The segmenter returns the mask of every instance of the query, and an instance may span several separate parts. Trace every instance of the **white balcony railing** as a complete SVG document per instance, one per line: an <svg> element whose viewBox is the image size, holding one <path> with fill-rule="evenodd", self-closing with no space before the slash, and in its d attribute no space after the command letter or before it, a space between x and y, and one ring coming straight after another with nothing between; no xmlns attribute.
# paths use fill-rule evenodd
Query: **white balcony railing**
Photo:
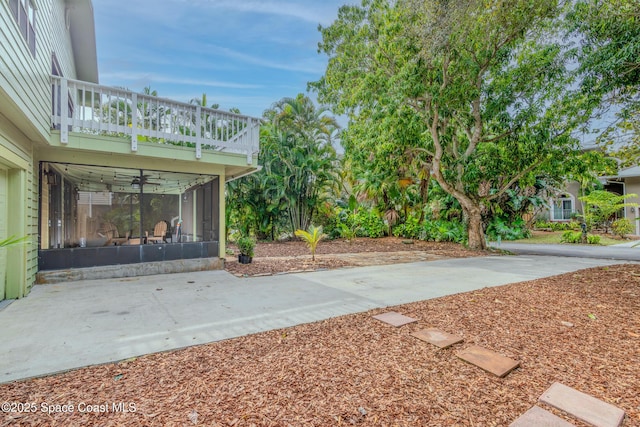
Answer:
<svg viewBox="0 0 640 427"><path fill-rule="evenodd" d="M52 128L60 130L60 140L62 144L68 143L69 132L121 137L130 139L132 152L138 151L138 142L147 142L176 145L195 148L195 158L201 158L203 150L211 150L245 154L249 165L253 162L251 157L259 151L259 132L260 120L256 118L165 99L151 95L136 93L128 90L52 76Z"/></svg>

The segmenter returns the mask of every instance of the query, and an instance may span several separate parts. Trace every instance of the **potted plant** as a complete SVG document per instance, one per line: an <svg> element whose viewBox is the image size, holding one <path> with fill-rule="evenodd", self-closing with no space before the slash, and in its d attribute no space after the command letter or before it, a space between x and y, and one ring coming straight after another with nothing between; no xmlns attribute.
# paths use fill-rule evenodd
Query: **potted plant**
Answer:
<svg viewBox="0 0 640 427"><path fill-rule="evenodd" d="M243 264L247 264L252 262L252 258L254 253L255 241L251 238L247 236L243 236L238 239L236 243L240 252L238 257L238 261Z"/></svg>

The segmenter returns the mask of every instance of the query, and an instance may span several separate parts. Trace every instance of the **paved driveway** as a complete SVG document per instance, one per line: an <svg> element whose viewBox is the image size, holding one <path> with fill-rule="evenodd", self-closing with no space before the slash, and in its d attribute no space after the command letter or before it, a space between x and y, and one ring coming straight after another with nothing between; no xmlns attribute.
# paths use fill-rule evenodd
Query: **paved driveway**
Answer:
<svg viewBox="0 0 640 427"><path fill-rule="evenodd" d="M640 261L640 246L634 248L629 246L638 242L609 246L587 245L551 244L538 244L512 243L504 242L498 245L494 243L493 247L510 251L517 254L534 255L544 255L570 257L624 260L629 261Z"/></svg>
<svg viewBox="0 0 640 427"><path fill-rule="evenodd" d="M241 279L222 271L173 274L122 279L84 281L35 286L28 297L14 302L0 311L0 382L42 375L85 366L121 360L135 356L231 338L253 333L311 322L341 315L483 288L543 277L590 267L617 263L610 260L532 256L491 256L485 257L433 261Z"/></svg>

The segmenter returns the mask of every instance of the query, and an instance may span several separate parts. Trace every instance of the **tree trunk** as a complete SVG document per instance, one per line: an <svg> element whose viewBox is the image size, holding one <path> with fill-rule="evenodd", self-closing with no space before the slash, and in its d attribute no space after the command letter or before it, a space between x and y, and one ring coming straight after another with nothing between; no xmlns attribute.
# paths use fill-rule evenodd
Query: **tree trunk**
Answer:
<svg viewBox="0 0 640 427"><path fill-rule="evenodd" d="M460 191L455 190L451 192L452 196L458 200L462 208L464 216L467 222L468 246L470 249L477 250L486 250L487 248L486 240L482 222L481 207L479 202Z"/></svg>
<svg viewBox="0 0 640 427"><path fill-rule="evenodd" d="M434 176L436 180L444 190L455 198L460 204L463 210L464 216L467 221L468 247L475 250L485 250L487 247L482 221L481 208L480 203L472 198L468 195L458 190L445 181L441 174L437 173Z"/></svg>
<svg viewBox="0 0 640 427"><path fill-rule="evenodd" d="M479 206L476 206L467 211L468 221L468 245L470 249L479 250L483 250L487 249L485 234L483 229L481 212Z"/></svg>

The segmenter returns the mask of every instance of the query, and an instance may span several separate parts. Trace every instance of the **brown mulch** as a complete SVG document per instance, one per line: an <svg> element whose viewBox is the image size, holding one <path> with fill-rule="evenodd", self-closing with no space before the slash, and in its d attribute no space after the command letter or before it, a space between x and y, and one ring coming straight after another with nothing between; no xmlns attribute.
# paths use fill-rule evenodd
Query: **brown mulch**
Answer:
<svg viewBox="0 0 640 427"><path fill-rule="evenodd" d="M391 237L383 238L358 238L351 241L340 239L329 241L321 241L318 245L314 262L311 257L309 250L303 241L289 241L272 243L264 242L259 242L256 247L252 263L248 264L240 264L237 259L238 249L231 243L228 247L234 251L234 255L227 255L225 263L225 270L240 277L294 272L311 271L347 267L390 264L447 258L455 258L486 255L486 252L469 250L458 244L443 242L429 242Z"/></svg>
<svg viewBox="0 0 640 427"><path fill-rule="evenodd" d="M640 426L640 265L632 264L588 269L558 276L455 295L391 308L420 321L397 329L370 318L382 309L135 359L130 361L87 368L45 378L0 385L2 401L36 404L34 412L0 414L0 425L41 425L234 426L506 426L536 403L538 397L556 380L621 408L628 414L624 426ZM522 365L502 380L456 358L454 353L472 344L483 346L520 361ZM411 337L410 333L429 326L464 336L466 342L438 352L435 347ZM42 411L42 405L73 405L74 413L62 413L54 406L50 415ZM97 413L79 412L80 404L96 405ZM117 412L112 404L117 408L135 409L135 412Z"/></svg>

